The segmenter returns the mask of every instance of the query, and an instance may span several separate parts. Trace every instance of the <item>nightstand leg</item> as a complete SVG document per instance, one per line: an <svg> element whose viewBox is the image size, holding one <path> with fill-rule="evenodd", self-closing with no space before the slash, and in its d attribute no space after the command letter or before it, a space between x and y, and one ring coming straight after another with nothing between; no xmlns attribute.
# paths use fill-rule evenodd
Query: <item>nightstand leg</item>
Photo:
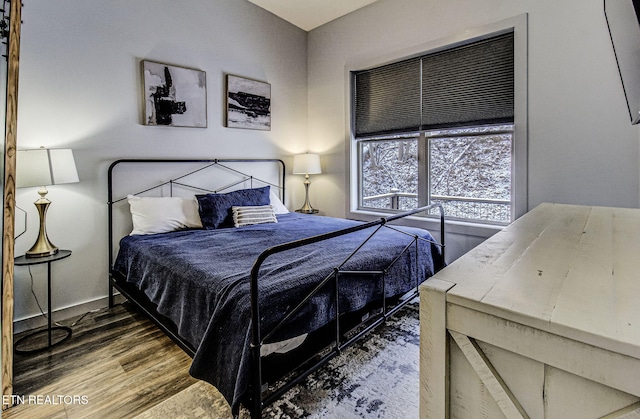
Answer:
<svg viewBox="0 0 640 419"><path fill-rule="evenodd" d="M48 290L48 347L52 347L52 314L51 291L51 262L48 262Z"/></svg>
<svg viewBox="0 0 640 419"><path fill-rule="evenodd" d="M70 338L72 334L72 329L67 326L56 326L52 318L52 270L51 263L68 257L72 254L70 250L59 250L57 254L46 256L29 258L25 255L13 259L16 266L27 266L47 263L47 271L47 329L39 328L39 330L26 334L14 342L14 349L15 353L22 354L33 353L50 349L55 346L64 342ZM20 349L22 344L29 340L33 340L37 343L36 337L42 337L46 332L47 338L47 344L33 349ZM54 334L53 330L60 330L63 332ZM26 344L22 346L30 346Z"/></svg>

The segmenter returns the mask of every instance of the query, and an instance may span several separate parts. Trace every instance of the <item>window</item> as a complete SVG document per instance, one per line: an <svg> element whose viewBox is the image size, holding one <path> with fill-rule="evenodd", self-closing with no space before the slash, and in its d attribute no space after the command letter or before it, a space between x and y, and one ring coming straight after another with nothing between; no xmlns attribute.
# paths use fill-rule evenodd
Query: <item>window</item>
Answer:
<svg viewBox="0 0 640 419"><path fill-rule="evenodd" d="M400 136L361 141L359 145L359 155L361 163L360 189L361 193L361 207L390 210L408 210L418 208L418 174L419 170L418 161L419 136Z"/></svg>
<svg viewBox="0 0 640 419"><path fill-rule="evenodd" d="M515 97L514 29L470 42L378 67L352 72L353 162L357 167L357 192L355 210L374 212L404 211L435 203L442 203L448 218L491 224L509 224L517 214L514 189L518 186L516 165L523 160L515 155L516 136Z"/></svg>
<svg viewBox="0 0 640 419"><path fill-rule="evenodd" d="M442 203L448 218L500 224L510 223L511 219L513 124L436 130L413 135L393 136L359 141L361 208L388 211L404 211L417 208L428 203ZM426 176L421 175L420 155L427 155ZM419 194L420 189L425 191L424 197Z"/></svg>

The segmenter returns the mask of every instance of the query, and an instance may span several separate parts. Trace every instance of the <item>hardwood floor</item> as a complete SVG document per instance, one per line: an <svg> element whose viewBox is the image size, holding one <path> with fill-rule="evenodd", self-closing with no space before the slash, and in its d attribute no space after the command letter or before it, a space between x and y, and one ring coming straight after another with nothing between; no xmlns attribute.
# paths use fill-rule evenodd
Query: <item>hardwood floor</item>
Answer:
<svg viewBox="0 0 640 419"><path fill-rule="evenodd" d="M24 396L24 404L19 404L2 413L5 419L24 418L131 418L143 412L197 382L187 373L192 360L151 322L125 302L112 308L90 313L74 327L72 336L69 340L50 350L32 354L14 354L14 396ZM16 334L15 341L22 336Z"/></svg>

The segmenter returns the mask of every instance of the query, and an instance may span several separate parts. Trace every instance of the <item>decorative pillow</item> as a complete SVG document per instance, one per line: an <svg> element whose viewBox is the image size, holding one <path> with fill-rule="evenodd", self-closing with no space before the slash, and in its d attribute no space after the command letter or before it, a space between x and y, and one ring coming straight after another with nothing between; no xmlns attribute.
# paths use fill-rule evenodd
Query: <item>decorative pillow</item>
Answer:
<svg viewBox="0 0 640 419"><path fill-rule="evenodd" d="M270 190L270 203L274 210L275 214L284 214L289 213L289 211L284 205L277 195L273 190Z"/></svg>
<svg viewBox="0 0 640 419"><path fill-rule="evenodd" d="M236 206L232 207L232 215L235 228L250 225L268 223L277 223L277 219L275 215L274 209L270 204L265 206Z"/></svg>
<svg viewBox="0 0 640 419"><path fill-rule="evenodd" d="M198 205L196 199L192 198L172 197L141 197L130 195L127 198L130 205L133 225L133 230L129 235L151 234L168 232L188 228L202 228L202 224L198 213Z"/></svg>
<svg viewBox="0 0 640 419"><path fill-rule="evenodd" d="M198 201L200 218L205 229L214 229L233 226L232 209L233 206L261 206L270 204L269 194L270 192L270 186L260 188L244 189L222 194L217 194L195 195Z"/></svg>

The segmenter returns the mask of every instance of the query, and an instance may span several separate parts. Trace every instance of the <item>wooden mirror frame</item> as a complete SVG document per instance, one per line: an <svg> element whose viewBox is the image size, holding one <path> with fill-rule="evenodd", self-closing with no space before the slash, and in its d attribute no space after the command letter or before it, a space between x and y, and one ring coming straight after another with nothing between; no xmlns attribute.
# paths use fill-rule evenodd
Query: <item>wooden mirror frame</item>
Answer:
<svg viewBox="0 0 640 419"><path fill-rule="evenodd" d="M18 83L21 18L22 0L11 0L7 58L8 62L7 71L7 85L5 135L5 162L4 185L4 213L3 220L4 228L2 250L2 335L1 339L2 369L2 396L10 396L13 392L13 320L14 238L15 194L15 178L17 135ZM2 409L11 407L3 403Z"/></svg>

